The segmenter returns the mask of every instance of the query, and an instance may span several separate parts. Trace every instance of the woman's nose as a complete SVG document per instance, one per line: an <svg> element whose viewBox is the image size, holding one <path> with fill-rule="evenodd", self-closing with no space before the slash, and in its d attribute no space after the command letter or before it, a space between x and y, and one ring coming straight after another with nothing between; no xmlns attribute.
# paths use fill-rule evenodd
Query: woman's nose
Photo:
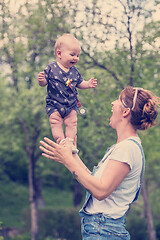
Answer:
<svg viewBox="0 0 160 240"><path fill-rule="evenodd" d="M113 106L116 100L112 102L111 103L112 107Z"/></svg>

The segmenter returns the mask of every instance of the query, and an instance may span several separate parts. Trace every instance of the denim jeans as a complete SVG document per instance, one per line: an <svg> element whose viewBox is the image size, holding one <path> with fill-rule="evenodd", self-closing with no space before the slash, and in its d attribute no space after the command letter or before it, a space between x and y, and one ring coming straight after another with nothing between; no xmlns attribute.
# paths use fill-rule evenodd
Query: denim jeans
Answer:
<svg viewBox="0 0 160 240"><path fill-rule="evenodd" d="M122 217L118 219L114 219L105 217L103 214L97 214L89 215L84 213L86 212L80 212L81 220L81 225L82 239L85 240L130 240L130 235L128 231L126 230L125 225L125 216Z"/></svg>

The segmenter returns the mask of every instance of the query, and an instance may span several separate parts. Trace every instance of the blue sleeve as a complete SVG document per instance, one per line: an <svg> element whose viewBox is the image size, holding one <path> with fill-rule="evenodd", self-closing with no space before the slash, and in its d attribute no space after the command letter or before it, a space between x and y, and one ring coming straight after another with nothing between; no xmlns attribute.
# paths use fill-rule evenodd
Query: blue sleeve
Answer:
<svg viewBox="0 0 160 240"><path fill-rule="evenodd" d="M78 86L84 79L83 78L76 67L74 65L74 71L76 75L75 74L77 81L76 86Z"/></svg>
<svg viewBox="0 0 160 240"><path fill-rule="evenodd" d="M78 79L77 86L84 80L80 73L78 71L79 78Z"/></svg>
<svg viewBox="0 0 160 240"><path fill-rule="evenodd" d="M51 67L48 65L44 70L45 78L47 81L48 82L49 82L50 76Z"/></svg>

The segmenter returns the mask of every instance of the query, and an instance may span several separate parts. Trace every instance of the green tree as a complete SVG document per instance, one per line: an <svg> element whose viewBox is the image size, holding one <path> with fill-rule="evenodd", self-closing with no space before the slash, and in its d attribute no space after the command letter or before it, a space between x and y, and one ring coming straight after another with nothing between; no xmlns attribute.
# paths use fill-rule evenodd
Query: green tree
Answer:
<svg viewBox="0 0 160 240"><path fill-rule="evenodd" d="M31 236L32 240L38 240L37 201L37 182L36 173L37 161L40 156L39 145L39 141L48 129L48 124L45 119L43 114L44 102L44 91L40 90L36 81L37 74L43 62L49 58L53 58L53 49L51 52L51 39L55 39L58 33L60 34L64 29L65 25L65 8L63 12L59 6L54 4L49 1L39 1L37 6L34 6L27 3L19 9L18 14L13 16L8 6L2 1L0 4L2 11L1 18L2 22L0 39L2 44L1 50L1 61L4 72L7 66L9 73L5 83L6 83L3 102L4 103L3 110L4 114L1 123L4 127L2 131L4 138L6 135L11 147L8 155L11 156L14 151L14 158L11 157L12 161L18 157L24 165L26 159L28 159L29 165L29 172L28 176L30 195L31 219ZM2 148L7 148L6 144L3 143ZM42 52L44 57L44 59L41 59ZM49 52L49 56L45 57ZM6 76L7 72L3 74ZM61 18L63 15L63 21Z"/></svg>
<svg viewBox="0 0 160 240"><path fill-rule="evenodd" d="M101 4L99 0L84 4L80 1L65 0L64 2L60 1L39 0L37 5L25 3L19 10L18 15L13 16L3 1L0 3L1 9L1 33L0 38L1 46L0 51L1 55L0 60L0 64L4 70L1 75L1 83L0 96L2 107L0 123L4 128L1 128L0 147L3 153L2 162L8 161L15 167L15 159L17 159L16 163L21 167L30 163L29 180L30 190L31 215L32 231L32 240L37 238L38 232L37 219L37 189L36 178L46 174L51 175L49 168L47 168L43 161L38 161L40 154L38 149L39 141L45 135L50 135L50 128L43 111L45 108L45 98L46 90L38 87L36 81L37 73L44 68L46 64L54 59L54 50L53 46L57 35L68 31L72 28L71 32L76 34L83 45L81 58L78 67L85 79L89 79L92 75L98 79L98 88L84 91L79 90L80 96L80 100L87 109L87 115L84 117L78 116L78 146L80 150L80 155L90 168L99 161L107 147L115 142L116 137L108 124L110 116L111 107L110 103L117 97L121 89L128 84L142 86L158 92L159 83L158 50L155 44L158 34L158 23L153 22L145 26L141 32L136 32L136 27L140 20L151 19L147 16L149 18L143 18L144 14L151 14L144 9L145 1L127 1L125 2L117 0L111 8L101 8ZM152 183L155 182L155 172L157 179L159 175L156 167L159 156L158 148L155 147L154 157L152 153L152 148L148 148L151 140L155 144L155 132L150 131L143 137L142 137L147 154L150 161L148 165L154 166L152 175L147 169L146 181L152 179ZM64 175L65 169L54 164L58 174ZM122 13L119 18L115 11L121 9ZM79 16L82 10L83 17ZM152 132L153 139L149 138ZM82 9L78 7L81 3ZM7 66L7 72L4 66ZM110 42L113 37L114 41ZM113 43L108 46L109 42ZM150 49L147 48L149 43Z"/></svg>

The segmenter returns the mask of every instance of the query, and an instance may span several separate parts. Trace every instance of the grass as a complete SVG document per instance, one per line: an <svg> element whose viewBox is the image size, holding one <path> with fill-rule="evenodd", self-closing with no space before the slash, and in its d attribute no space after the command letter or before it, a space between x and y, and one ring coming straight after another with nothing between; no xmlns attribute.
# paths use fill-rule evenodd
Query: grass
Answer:
<svg viewBox="0 0 160 240"><path fill-rule="evenodd" d="M30 207L29 204L29 190L28 186L21 185L14 182L1 182L0 180L0 222L2 222L4 227L14 227L21 228L23 225L23 213L24 209L28 209ZM50 188L49 189L48 187L43 189L43 195L46 207L52 207L54 208L65 207L65 208L73 206L72 201L72 192L62 191L58 189Z"/></svg>

